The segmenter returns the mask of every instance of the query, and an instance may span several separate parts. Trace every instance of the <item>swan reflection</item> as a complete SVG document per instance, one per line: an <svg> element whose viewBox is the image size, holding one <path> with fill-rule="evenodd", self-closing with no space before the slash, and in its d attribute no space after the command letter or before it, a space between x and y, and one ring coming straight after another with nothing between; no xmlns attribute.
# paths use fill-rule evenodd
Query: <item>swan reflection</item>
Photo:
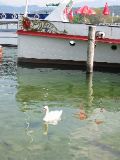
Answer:
<svg viewBox="0 0 120 160"><path fill-rule="evenodd" d="M48 134L48 123L44 123L43 128L43 134L46 135Z"/></svg>

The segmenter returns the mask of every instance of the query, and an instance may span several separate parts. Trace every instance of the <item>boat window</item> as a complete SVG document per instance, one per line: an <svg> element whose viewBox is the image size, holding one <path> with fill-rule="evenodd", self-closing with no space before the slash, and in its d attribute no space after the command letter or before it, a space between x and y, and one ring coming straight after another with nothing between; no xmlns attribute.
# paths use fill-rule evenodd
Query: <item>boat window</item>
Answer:
<svg viewBox="0 0 120 160"><path fill-rule="evenodd" d="M117 45L112 45L111 48L113 50L117 50Z"/></svg>

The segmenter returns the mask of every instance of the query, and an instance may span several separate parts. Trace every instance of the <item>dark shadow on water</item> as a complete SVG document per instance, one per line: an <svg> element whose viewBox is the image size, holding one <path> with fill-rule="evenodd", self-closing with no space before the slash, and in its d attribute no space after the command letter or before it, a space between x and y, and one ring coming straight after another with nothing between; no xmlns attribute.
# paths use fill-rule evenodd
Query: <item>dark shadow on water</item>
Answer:
<svg viewBox="0 0 120 160"><path fill-rule="evenodd" d="M3 47L7 47L10 48L8 47L13 48L17 48L17 45L13 44L2 44Z"/></svg>
<svg viewBox="0 0 120 160"><path fill-rule="evenodd" d="M28 63L24 62L18 62L17 65L24 68L31 68L29 69L36 68L52 68L58 70L56 69L67 70L81 70L86 71L86 64L84 61L83 63L79 65L65 64L60 64L54 63L56 64L52 63L32 63L26 62ZM116 73L120 73L120 66L116 67L112 66L112 65L107 67L105 66L100 66L95 64L94 67L94 71L92 72L96 71L103 72Z"/></svg>

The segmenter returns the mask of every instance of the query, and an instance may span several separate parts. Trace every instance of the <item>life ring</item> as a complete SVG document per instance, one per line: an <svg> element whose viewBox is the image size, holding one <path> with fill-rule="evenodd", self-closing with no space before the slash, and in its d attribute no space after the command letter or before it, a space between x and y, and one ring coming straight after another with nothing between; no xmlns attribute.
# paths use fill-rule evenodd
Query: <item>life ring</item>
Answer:
<svg viewBox="0 0 120 160"><path fill-rule="evenodd" d="M24 17L23 18L23 28L28 29L30 28L31 22L29 19L30 18Z"/></svg>
<svg viewBox="0 0 120 160"><path fill-rule="evenodd" d="M18 17L16 13L12 14L12 19L17 19Z"/></svg>
<svg viewBox="0 0 120 160"><path fill-rule="evenodd" d="M2 19L6 19L6 14L3 13L1 16Z"/></svg>
<svg viewBox="0 0 120 160"><path fill-rule="evenodd" d="M39 14L35 14L34 17L34 18L39 19Z"/></svg>

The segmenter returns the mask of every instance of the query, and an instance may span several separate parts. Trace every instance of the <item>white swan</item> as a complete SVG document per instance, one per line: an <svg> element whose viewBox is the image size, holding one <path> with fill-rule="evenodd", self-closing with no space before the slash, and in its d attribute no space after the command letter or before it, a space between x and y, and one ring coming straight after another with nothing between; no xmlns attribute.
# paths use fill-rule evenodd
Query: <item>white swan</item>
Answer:
<svg viewBox="0 0 120 160"><path fill-rule="evenodd" d="M56 125L58 122L59 121L61 120L62 110L58 110L52 111L49 112L49 110L48 106L44 106L44 108L43 108L45 112L45 117L44 115L43 121L50 124Z"/></svg>

